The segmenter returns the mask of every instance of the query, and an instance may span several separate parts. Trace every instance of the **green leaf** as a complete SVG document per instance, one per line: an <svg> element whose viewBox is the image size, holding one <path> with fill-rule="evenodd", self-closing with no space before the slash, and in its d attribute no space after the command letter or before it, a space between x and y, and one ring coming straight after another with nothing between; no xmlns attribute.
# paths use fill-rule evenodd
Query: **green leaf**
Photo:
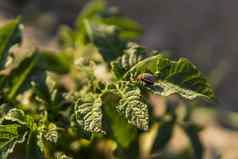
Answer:
<svg viewBox="0 0 238 159"><path fill-rule="evenodd" d="M17 19L10 22L4 26L0 28L0 68L1 70L4 66L6 62L6 60L8 53L9 49L15 44L21 42L21 38L20 23L20 18L17 18Z"/></svg>
<svg viewBox="0 0 238 159"><path fill-rule="evenodd" d="M147 130L148 130L149 126L149 113L147 104L144 103L143 100L140 89L137 86L129 84L122 84L124 85L120 86L119 91L121 95L121 99L119 100L119 104L116 105L116 109L121 115L127 119L128 123L129 123L135 126L140 129Z"/></svg>
<svg viewBox="0 0 238 159"><path fill-rule="evenodd" d="M74 47L81 47L87 44L92 43L96 46L98 50L102 55L106 62L111 61L115 59L122 54L123 49L125 49L127 41L138 37L142 32L142 30L138 23L134 21L119 14L118 8L112 7L107 7L107 6L104 0L93 0L85 7L78 17L76 23L75 29L72 31L65 27L64 27L60 33L63 44L70 46L73 40L74 44Z"/></svg>
<svg viewBox="0 0 238 159"><path fill-rule="evenodd" d="M31 83L33 91L34 91L35 95L35 99L39 102L44 104L47 105L48 111L52 108L52 110L53 108L56 112L57 110L56 106L61 102L62 102L62 98L60 94L59 93L57 86L57 82L53 79L52 74L49 72L47 72L46 75L46 77L44 81L44 85L40 85L34 81L34 82Z"/></svg>
<svg viewBox="0 0 238 159"><path fill-rule="evenodd" d="M85 98L81 99L81 97L75 104L75 117L78 124L84 130L90 132L100 133L104 134L105 132L103 129L102 124L102 120L103 116L102 111L102 104L101 99L92 94L88 94Z"/></svg>
<svg viewBox="0 0 238 159"><path fill-rule="evenodd" d="M112 70L116 77L120 79L120 78L124 77L123 76L130 68L143 59L144 59L146 53L144 48L134 43L128 43L128 47L125 51L124 49L124 54L116 60L111 63L112 66Z"/></svg>
<svg viewBox="0 0 238 159"><path fill-rule="evenodd" d="M58 136L57 127L54 123L49 123L45 121L41 121L43 122L38 126L37 131L34 131L32 135L32 138L30 142L34 147L29 152L29 153L33 153L35 151L36 155L37 153L38 155L37 159L42 157L42 154L44 154L44 156L43 158L48 158L50 154L51 146L52 143L54 147L58 140Z"/></svg>
<svg viewBox="0 0 238 159"><path fill-rule="evenodd" d="M159 95L166 96L176 93L187 99L193 99L197 97L205 97L209 99L214 99L215 97L214 93L210 85L202 75L200 71L191 63L185 58L181 58L177 61L172 61L165 57L161 55L157 55L145 59L141 61L132 67L124 76L127 79L133 79L135 80L137 76L143 73L148 73L152 74L155 78L154 85L147 85L146 88Z"/></svg>
<svg viewBox="0 0 238 159"><path fill-rule="evenodd" d="M106 4L104 0L92 0L91 2L86 5L80 13L80 14L77 19L76 21L76 25L79 29L81 28L83 24L85 19L90 19L99 13L104 11L106 8Z"/></svg>
<svg viewBox="0 0 238 159"><path fill-rule="evenodd" d="M2 118L2 122L7 121L9 121L20 124L21 125L25 125L26 123L26 119L25 114L22 110L14 108L10 110L9 110L7 114Z"/></svg>
<svg viewBox="0 0 238 159"><path fill-rule="evenodd" d="M39 56L39 62L38 64L41 69L51 71L62 74L65 74L70 72L70 69L73 62L73 57L65 52L55 53L43 51L41 52L40 52L38 56Z"/></svg>
<svg viewBox="0 0 238 159"><path fill-rule="evenodd" d="M30 139L29 143L34 146L33 148L29 148L29 153L32 154L36 153L39 156L36 156L36 159L40 158L39 159L47 157L48 158L51 145L49 144L56 144L58 140L58 136L57 127L54 123L45 123L45 122L38 126L38 131L32 133L32 139ZM42 155L43 153L45 157L42 157ZM29 157L31 156L30 154Z"/></svg>
<svg viewBox="0 0 238 159"><path fill-rule="evenodd" d="M47 141L52 143L56 143L58 139L58 137L57 126L53 123L49 123L47 127L44 129L43 134L43 135L46 140Z"/></svg>
<svg viewBox="0 0 238 159"><path fill-rule="evenodd" d="M7 159L9 154L13 152L16 145L16 144L21 143L23 143L28 132L20 133L19 128L20 126L16 124L11 124L9 125L0 125L0 158L3 159Z"/></svg>
<svg viewBox="0 0 238 159"><path fill-rule="evenodd" d="M94 22L99 22L102 24L104 24L117 27L120 31L119 35L122 39L126 39L131 40L137 37L142 34L143 30L138 23L126 17L122 16L117 8L113 7L107 7L106 2L103 0L93 0L84 8L77 20L76 24L77 28L83 30L84 24L83 24L85 19L87 19Z"/></svg>
<svg viewBox="0 0 238 159"><path fill-rule="evenodd" d="M62 152L56 152L55 157L55 159L73 159Z"/></svg>
<svg viewBox="0 0 238 159"><path fill-rule="evenodd" d="M127 120L119 113L118 112L115 107L118 104L120 97L117 93L116 95L117 90L112 91L105 91L101 97L103 102L103 114L105 115L104 120L105 126L107 131L107 135L108 135L116 140L115 141L123 148L126 149L128 149L135 140L137 136L137 129L133 125L129 124Z"/></svg>
<svg viewBox="0 0 238 159"><path fill-rule="evenodd" d="M88 36L86 31L85 20L88 19L93 19L98 16L99 13L104 11L106 8L106 4L104 0L92 0L86 5L80 13L80 14L76 20L75 29L72 33L68 32L68 34L70 37L71 35L74 42L74 46L76 47L80 47L88 43Z"/></svg>
<svg viewBox="0 0 238 159"><path fill-rule="evenodd" d="M119 28L120 32L119 34L120 38L129 40L133 40L138 37L143 33L143 30L140 25L136 22L126 17L120 16L112 16L107 18L107 17L102 19L103 23L110 25L113 25Z"/></svg>
<svg viewBox="0 0 238 159"><path fill-rule="evenodd" d="M35 129L36 127L36 126L31 116L25 114L23 110L15 108L14 108L10 110L9 109L8 113L1 118L1 124L10 123L16 123L20 125L24 125L28 128L31 129Z"/></svg>
<svg viewBox="0 0 238 159"><path fill-rule="evenodd" d="M30 77L33 73L35 68L38 61L38 57L36 53L33 53L32 55L22 60L13 70L7 78L7 82L9 83L10 87L8 95L8 98L10 101L15 98L19 91L23 88L25 84L28 84L30 87Z"/></svg>
<svg viewBox="0 0 238 159"><path fill-rule="evenodd" d="M73 31L67 26L61 26L59 32L59 39L60 47L65 48L73 48L74 46Z"/></svg>
<svg viewBox="0 0 238 159"><path fill-rule="evenodd" d="M99 24L95 22L91 21L85 19L85 23L86 29L89 39L89 41L93 43L98 49L99 51L102 55L105 61L109 62L116 59L118 57L122 54L122 52L126 47L126 41L123 40L119 38L118 33L118 31L116 27L112 25Z"/></svg>

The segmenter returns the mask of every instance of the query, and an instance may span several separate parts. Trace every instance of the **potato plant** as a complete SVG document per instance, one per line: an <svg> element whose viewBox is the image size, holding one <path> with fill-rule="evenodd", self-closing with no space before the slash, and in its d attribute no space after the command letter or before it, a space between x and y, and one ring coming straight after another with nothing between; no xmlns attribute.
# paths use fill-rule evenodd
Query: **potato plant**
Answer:
<svg viewBox="0 0 238 159"><path fill-rule="evenodd" d="M73 28L62 26L59 33L59 45L61 49L57 52L36 49L27 53L14 52L16 44L21 43L23 26L19 17L0 28L0 70L1 101L0 112L1 117L0 124L0 158L55 159L107 158L111 159L152 158L160 158L160 154L164 151L172 136L175 126L181 127L191 141L193 158L201 159L203 155L203 147L198 134L202 128L191 120L191 106L186 106L186 112L183 119L178 120L177 103L169 99L172 95L176 94L186 101L202 98L214 101L215 96L208 82L196 67L187 59L181 58L176 61L172 60L162 51L156 51L147 49L133 42L144 32L138 23L122 15L117 8L107 6L103 0L94 0L87 5L79 15ZM166 110L160 116L156 117L149 97L153 94L166 98ZM142 136L149 141L148 146L140 144Z"/></svg>

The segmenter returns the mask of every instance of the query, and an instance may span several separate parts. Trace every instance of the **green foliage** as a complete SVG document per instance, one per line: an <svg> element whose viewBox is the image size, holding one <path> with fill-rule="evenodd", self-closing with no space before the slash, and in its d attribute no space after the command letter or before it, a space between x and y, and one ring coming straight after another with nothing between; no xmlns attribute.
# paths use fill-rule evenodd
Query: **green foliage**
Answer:
<svg viewBox="0 0 238 159"><path fill-rule="evenodd" d="M111 7L108 8L104 0L96 0L89 3L82 11L76 21L75 27L74 31L64 26L61 30L60 35L60 40L63 46L71 46L75 48L81 48L90 43L94 44L102 55L105 61L109 62L115 59L120 55L121 55L123 51L126 47L128 40L132 40L138 37L142 32L140 25L136 22L126 17L122 16L117 8Z"/></svg>
<svg viewBox="0 0 238 159"><path fill-rule="evenodd" d="M137 135L137 131L135 127L129 124L127 120L116 110L116 106L118 103L120 99L120 96L112 90L108 91L105 91L102 96L104 106L103 109L104 114L106 118L104 121L105 121L105 126L109 136L115 139L119 145L120 146L126 149L130 148L129 147L134 141Z"/></svg>
<svg viewBox="0 0 238 159"><path fill-rule="evenodd" d="M122 78L125 73L133 66L144 58L145 58L145 49L142 47L134 43L128 43L128 47L125 51L124 49L124 54L116 60L111 63L112 67L112 70L116 77L120 79L121 78Z"/></svg>
<svg viewBox="0 0 238 159"><path fill-rule="evenodd" d="M59 41L63 49L58 52L53 52L42 50L34 51L19 60L19 56L14 56L9 52L10 48L21 41L20 22L19 18L0 28L0 69L5 73L0 74L1 97L0 102L1 112L0 121L0 158L7 159L18 150L17 144L25 145L22 148L27 159L43 159L96 158L133 158L138 158L140 153L139 137L152 129L151 125L159 125L155 132L154 139L151 146L151 152L163 151L172 137L176 125L181 126L191 142L194 154L198 159L202 158L203 149L195 123L185 120L181 122L177 120L176 104L167 104L165 113L159 117L154 115L150 101L150 92L166 98L173 94L177 94L186 99L192 100L198 97L204 97L210 99L215 99L215 95L207 81L196 67L186 59L182 58L177 61L171 60L163 55L163 52L152 52L133 42L143 31L137 23L121 14L117 8L107 6L103 0L96 0L91 2L81 11L74 28L62 27L59 36ZM6 65L6 60L9 56L13 58L11 65Z"/></svg>
<svg viewBox="0 0 238 159"><path fill-rule="evenodd" d="M6 159L4 158L8 158L8 155L13 152L16 145L16 144L23 143L25 140L28 133L28 127L29 129L33 127L31 120L25 116L23 110L13 109L9 111L2 119L0 127L1 127L0 133L1 135L1 158Z"/></svg>
<svg viewBox="0 0 238 159"><path fill-rule="evenodd" d="M159 54L145 59L132 67L128 71L124 76L125 78L134 80L139 74L144 73L151 73L155 78L155 84L146 88L157 94L164 96L168 96L172 94L177 93L183 97L191 100L197 97L205 97L211 99L215 99L214 94L210 86L206 80L195 66L186 59L182 58L177 61L172 61L166 58Z"/></svg>
<svg viewBox="0 0 238 159"><path fill-rule="evenodd" d="M75 105L75 116L76 120L80 127L81 125L85 131L93 132L98 133L104 133L104 131L102 127L102 108L101 110L102 103L101 99L97 97L92 95L88 95L85 99L78 99L78 100Z"/></svg>
<svg viewBox="0 0 238 159"><path fill-rule="evenodd" d="M28 80L32 73L33 73L33 69L34 69L37 63L37 56L36 54L32 54L31 56L26 58L19 63L16 68L12 70L11 74L7 77L7 83L11 86L8 93L8 98L10 101L14 99L18 92L22 88L26 85L28 84L29 86L29 82Z"/></svg>
<svg viewBox="0 0 238 159"><path fill-rule="evenodd" d="M127 84L124 86L123 84L118 90L121 96L121 98L118 105L116 105L116 110L129 121L127 122L137 127L138 128L145 130L147 130L149 126L149 118L148 105L144 102L141 94L141 90L137 87L133 85Z"/></svg>
<svg viewBox="0 0 238 159"><path fill-rule="evenodd" d="M9 154L13 152L16 144L21 143L23 143L25 140L26 133L23 133L19 132L19 125L15 124L11 124L7 125L0 125L0 140L1 138L0 147L0 155L2 159L6 159L7 158Z"/></svg>

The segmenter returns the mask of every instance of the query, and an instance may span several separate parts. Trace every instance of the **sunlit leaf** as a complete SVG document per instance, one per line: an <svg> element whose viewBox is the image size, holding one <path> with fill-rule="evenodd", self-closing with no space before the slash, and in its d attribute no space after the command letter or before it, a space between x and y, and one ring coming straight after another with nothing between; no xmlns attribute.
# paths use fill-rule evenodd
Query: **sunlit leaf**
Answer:
<svg viewBox="0 0 238 159"><path fill-rule="evenodd" d="M27 132L21 132L19 129L20 126L16 124L11 124L9 125L0 125L0 158L3 159L7 159L9 154L13 152L16 145L16 144L21 143L23 143L27 134Z"/></svg>
<svg viewBox="0 0 238 159"><path fill-rule="evenodd" d="M103 129L102 124L102 120L103 116L102 111L102 104L101 99L93 95L88 94L87 97L86 97L82 99L78 99L78 100L75 104L75 117L78 124L81 127L86 131L90 132L103 133L104 135L105 131Z"/></svg>
<svg viewBox="0 0 238 159"><path fill-rule="evenodd" d="M46 127L43 133L44 138L48 141L54 143L56 143L58 139L58 136L57 127L54 123L50 123L49 125L48 123L47 129Z"/></svg>
<svg viewBox="0 0 238 159"><path fill-rule="evenodd" d="M9 109L8 113L1 118L1 122L2 124L9 123L17 123L17 124L25 126L27 128L31 129L35 129L36 127L35 123L34 122L32 117L28 115L25 114L23 110L15 108L14 108L10 110Z"/></svg>
<svg viewBox="0 0 238 159"><path fill-rule="evenodd" d="M123 84L120 89L121 97L120 101L119 99L119 104L116 105L116 110L124 117L129 121L127 122L135 126L140 129L147 130L149 126L149 116L148 107L143 100L140 89L138 87L128 84L125 85Z"/></svg>
<svg viewBox="0 0 238 159"><path fill-rule="evenodd" d="M55 159L73 159L62 152L57 152L55 155Z"/></svg>
<svg viewBox="0 0 238 159"><path fill-rule="evenodd" d="M214 99L215 97L210 85L209 84L198 69L191 63L186 59L182 58L177 61L172 61L166 58L161 55L157 55L155 56L149 57L133 66L124 76L126 78L136 78L139 74L146 73L151 73L155 78L154 85L148 85L147 88L148 89L155 93L163 96L167 96L176 93L188 99L193 99L197 97L205 97L210 99Z"/></svg>
<svg viewBox="0 0 238 159"><path fill-rule="evenodd" d="M128 121L119 113L118 112L115 107L118 103L120 98L114 91L107 91L109 92L105 92L102 97L103 101L103 112L105 116L104 120L106 129L107 130L107 134L112 137L118 142L120 146L126 149L128 149L135 140L137 136L137 132L136 127L128 123Z"/></svg>
<svg viewBox="0 0 238 159"><path fill-rule="evenodd" d="M124 49L124 54L116 60L111 63L112 66L112 70L114 74L115 74L118 79L122 78L125 73L132 67L137 63L142 60L145 56L145 49L142 47L134 43L130 43L129 42L128 47L125 51Z"/></svg>

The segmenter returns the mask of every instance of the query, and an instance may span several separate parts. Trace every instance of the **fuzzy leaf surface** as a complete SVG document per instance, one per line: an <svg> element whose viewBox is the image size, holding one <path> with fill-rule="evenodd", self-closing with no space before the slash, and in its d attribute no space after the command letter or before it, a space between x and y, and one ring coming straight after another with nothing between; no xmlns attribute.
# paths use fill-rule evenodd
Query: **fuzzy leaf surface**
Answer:
<svg viewBox="0 0 238 159"><path fill-rule="evenodd" d="M140 129L147 130L149 126L149 113L147 104L143 103L141 92L139 88L133 85L127 84L126 85L122 85L119 92L120 92L122 97L119 101L119 103L120 104L116 105L116 109L121 115L127 119L128 123L129 123Z"/></svg>
<svg viewBox="0 0 238 159"><path fill-rule="evenodd" d="M134 43L129 43L128 46L129 47L125 50L123 55L116 60L111 63L112 67L112 70L116 77L120 79L121 78L122 78L125 73L132 67L137 63L143 59L144 59L146 53L144 48Z"/></svg>
<svg viewBox="0 0 238 159"><path fill-rule="evenodd" d="M102 120L103 116L102 111L102 104L101 99L96 97L93 95L88 95L88 96L82 99L79 99L75 104L75 117L77 122L79 126L83 128L83 130L90 132L101 133L105 133L102 127Z"/></svg>

